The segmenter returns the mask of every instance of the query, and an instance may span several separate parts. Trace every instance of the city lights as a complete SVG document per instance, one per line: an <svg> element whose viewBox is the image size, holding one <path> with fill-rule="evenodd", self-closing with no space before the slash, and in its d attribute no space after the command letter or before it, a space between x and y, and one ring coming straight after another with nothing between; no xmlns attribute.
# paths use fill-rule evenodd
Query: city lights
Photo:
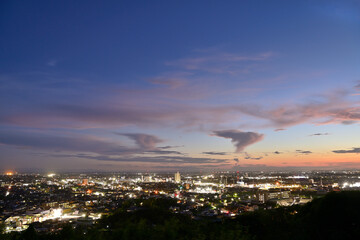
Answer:
<svg viewBox="0 0 360 240"><path fill-rule="evenodd" d="M51 240L214 239L253 239L266 240L329 239L352 240L360 238L360 0L314 1L257 0L237 1L166 1L162 0L118 1L25 1L2 0L0 7L0 240Z"/></svg>
<svg viewBox="0 0 360 240"><path fill-rule="evenodd" d="M14 172L12 171L9 171L5 172L5 175L9 176L13 176L14 174Z"/></svg>
<svg viewBox="0 0 360 240"><path fill-rule="evenodd" d="M5 189L3 194L6 205L10 207L16 196L22 199L21 206L8 217L5 222L7 232L25 230L32 222L45 223L49 221L77 223L79 221L87 221L92 224L103 215L107 215L121 206L123 201L135 201L142 200L136 205L128 205L126 212L133 212L140 207L145 207L144 203L148 200L162 198L175 200L179 206L172 207L172 212L185 214L189 214L190 209L195 212L195 216L216 216L228 218L233 218L244 212L272 209L274 205L280 207L306 204L314 198L321 196L328 192L349 189L360 189L359 172L308 172L304 175L288 173L251 173L250 177L248 172L229 172L225 173L201 174L192 173L160 174L129 173L125 175L119 174L58 174L50 173L44 176L36 174L21 174L13 175L10 179L7 174L0 180L1 186ZM47 198L46 204L40 204L40 198ZM198 209L203 209L205 205L211 207L196 213ZM186 207L186 211L180 209Z"/></svg>

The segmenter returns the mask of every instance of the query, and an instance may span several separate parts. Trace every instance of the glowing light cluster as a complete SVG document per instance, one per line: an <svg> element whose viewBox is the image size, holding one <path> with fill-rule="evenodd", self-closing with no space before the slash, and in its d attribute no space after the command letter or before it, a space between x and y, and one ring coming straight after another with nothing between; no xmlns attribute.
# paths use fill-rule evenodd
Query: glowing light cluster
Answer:
<svg viewBox="0 0 360 240"><path fill-rule="evenodd" d="M350 183L346 182L343 184L343 188L360 188L360 182Z"/></svg>

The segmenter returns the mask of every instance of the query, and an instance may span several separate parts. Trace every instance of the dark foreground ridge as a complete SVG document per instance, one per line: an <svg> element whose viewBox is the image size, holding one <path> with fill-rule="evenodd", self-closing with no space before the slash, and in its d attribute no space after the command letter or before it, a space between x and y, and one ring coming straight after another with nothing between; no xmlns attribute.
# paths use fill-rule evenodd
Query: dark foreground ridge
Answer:
<svg viewBox="0 0 360 240"><path fill-rule="evenodd" d="M172 199L149 199L142 202L141 206L129 211L127 204L134 204L129 202L112 214L103 218L96 224L90 227L83 226L74 229L71 225L65 225L61 231L52 233L44 234L37 232L33 225L21 233L16 232L0 235L0 239L9 240L17 239L32 240L64 239L71 240L105 240L119 239L123 240L132 239L248 239L360 239L360 192L356 191L343 192L332 192L303 206L282 207L271 210L259 211L243 214L233 219L222 219L210 217L198 218L193 218L189 215L174 213L170 210L176 205L176 201Z"/></svg>

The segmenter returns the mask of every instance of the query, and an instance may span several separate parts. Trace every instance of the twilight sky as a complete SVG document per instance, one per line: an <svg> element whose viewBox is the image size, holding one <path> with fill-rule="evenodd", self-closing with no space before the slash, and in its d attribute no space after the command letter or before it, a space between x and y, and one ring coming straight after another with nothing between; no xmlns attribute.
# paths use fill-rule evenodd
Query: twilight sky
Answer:
<svg viewBox="0 0 360 240"><path fill-rule="evenodd" d="M119 171L258 170L281 169L339 169L360 168L360 2L355 1L203 1L0 1L0 169L91 170Z"/></svg>

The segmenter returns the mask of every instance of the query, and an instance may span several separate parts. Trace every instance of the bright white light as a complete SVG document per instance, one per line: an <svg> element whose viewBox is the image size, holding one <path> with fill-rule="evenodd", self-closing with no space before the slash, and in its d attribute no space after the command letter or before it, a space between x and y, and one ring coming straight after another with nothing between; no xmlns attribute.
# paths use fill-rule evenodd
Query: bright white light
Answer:
<svg viewBox="0 0 360 240"><path fill-rule="evenodd" d="M306 176L302 176L299 175L295 176L290 176L286 178L291 179L302 179L303 178L307 179L310 177Z"/></svg>
<svg viewBox="0 0 360 240"><path fill-rule="evenodd" d="M63 210L60 208L56 209L53 209L53 217L56 218L60 218L62 216Z"/></svg>
<svg viewBox="0 0 360 240"><path fill-rule="evenodd" d="M46 176L50 177L54 177L56 175L53 173L51 173Z"/></svg>
<svg viewBox="0 0 360 240"><path fill-rule="evenodd" d="M102 196L106 195L105 194L101 192L95 192L94 195L99 196L101 195Z"/></svg>
<svg viewBox="0 0 360 240"><path fill-rule="evenodd" d="M346 182L343 184L343 188L349 187L350 188L359 188L360 186L360 182L357 182L350 184L347 182Z"/></svg>
<svg viewBox="0 0 360 240"><path fill-rule="evenodd" d="M350 187L360 187L360 182L356 182L356 183L350 185Z"/></svg>

